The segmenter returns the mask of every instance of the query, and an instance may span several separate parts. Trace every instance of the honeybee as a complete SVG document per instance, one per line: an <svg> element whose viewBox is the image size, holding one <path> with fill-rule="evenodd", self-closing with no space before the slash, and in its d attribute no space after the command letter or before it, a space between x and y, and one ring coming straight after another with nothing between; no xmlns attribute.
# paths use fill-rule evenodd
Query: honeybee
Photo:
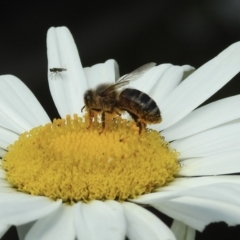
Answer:
<svg viewBox="0 0 240 240"><path fill-rule="evenodd" d="M102 129L99 133L103 132L105 128L105 114L115 114L121 116L121 113L127 111L136 123L136 124L139 129L139 133L141 135L142 129L146 129L146 124L153 124L160 123L162 119L159 108L154 100L149 96L147 94L136 89L126 88L120 92L118 89L126 85L131 81L136 79L143 75L145 72L152 68L157 64L153 63L148 63L138 68L132 72L124 76L117 80L115 84L103 83L99 85L94 89L89 89L85 92L84 96L84 100L85 106L82 106L81 113L85 107L88 113L89 119L89 124L88 129L91 125L94 117L94 112L101 115Z"/></svg>
<svg viewBox="0 0 240 240"><path fill-rule="evenodd" d="M48 69L50 70L50 76L55 75L55 78L58 73L62 79L62 77L60 73L63 71L67 71L67 69L63 68L52 68Z"/></svg>

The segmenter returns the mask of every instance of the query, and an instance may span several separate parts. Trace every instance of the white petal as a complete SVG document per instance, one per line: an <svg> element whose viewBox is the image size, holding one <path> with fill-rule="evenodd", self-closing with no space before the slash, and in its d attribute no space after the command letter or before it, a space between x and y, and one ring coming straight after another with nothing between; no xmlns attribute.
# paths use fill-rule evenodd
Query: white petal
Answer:
<svg viewBox="0 0 240 240"><path fill-rule="evenodd" d="M235 205L210 199L205 199L198 197L184 197L176 199L164 203L153 205L157 209L167 215L173 218L183 222L188 225L197 230L202 231L204 227L212 222L220 221L224 221L231 225L239 224L240 214L239 204Z"/></svg>
<svg viewBox="0 0 240 240"><path fill-rule="evenodd" d="M176 149L180 153L179 160L187 158L200 157L207 156L215 154L222 152L240 149L240 123L234 123L236 124L231 124L218 127L183 139L177 140L171 143L170 144L171 148Z"/></svg>
<svg viewBox="0 0 240 240"><path fill-rule="evenodd" d="M161 106L163 121L160 126L160 130L164 129L171 126L183 118L217 91L222 87L229 81L239 72L240 68L240 59L239 55L240 49L240 42L237 42L226 49L222 52L216 57L205 64L194 72L177 87L173 90L171 94L162 102Z"/></svg>
<svg viewBox="0 0 240 240"><path fill-rule="evenodd" d="M7 148L9 145L14 143L19 137L19 135L14 132L11 131L5 128L1 127L0 128L0 148L4 149L8 149Z"/></svg>
<svg viewBox="0 0 240 240"><path fill-rule="evenodd" d="M81 203L75 204L74 209L74 213L75 217L74 219L77 236L79 240L91 239L92 240L110 240L114 239L119 240L123 240L126 233L126 222L125 220L122 206L118 202L112 201L100 202L102 201L93 201L87 204Z"/></svg>
<svg viewBox="0 0 240 240"><path fill-rule="evenodd" d="M11 226L12 225L3 224L5 223L0 223L0 238L4 235Z"/></svg>
<svg viewBox="0 0 240 240"><path fill-rule="evenodd" d="M180 66L182 67L184 71L182 81L184 80L195 71L195 68L189 65L182 65L184 66Z"/></svg>
<svg viewBox="0 0 240 240"><path fill-rule="evenodd" d="M53 27L48 30L47 37L47 45L48 65L48 69L53 68L63 68L61 67L68 69L65 72L58 74L56 79L49 75L49 85L52 96L55 104L61 117L64 117L68 114L72 115L72 114L76 113L80 115L80 110L84 104L83 103L83 95L88 86L78 53L76 45L70 32L66 27L62 27L54 28Z"/></svg>
<svg viewBox="0 0 240 240"><path fill-rule="evenodd" d="M171 226L171 229L175 235L177 240L194 240L196 235L196 231L192 228L188 226L183 223L176 220L174 220Z"/></svg>
<svg viewBox="0 0 240 240"><path fill-rule="evenodd" d="M62 240L74 240L75 238L75 233L73 225L73 223L72 206L61 205L57 210L43 218L39 219L33 226L27 234L25 240L50 240L55 239Z"/></svg>
<svg viewBox="0 0 240 240"><path fill-rule="evenodd" d="M10 145L8 143L3 140L0 139L0 148L1 148L8 149L6 148Z"/></svg>
<svg viewBox="0 0 240 240"><path fill-rule="evenodd" d="M7 180L1 178L0 181L0 186L3 187L7 187L11 186L8 182Z"/></svg>
<svg viewBox="0 0 240 240"><path fill-rule="evenodd" d="M0 148L0 158L2 158L5 154L7 151L4 149Z"/></svg>
<svg viewBox="0 0 240 240"><path fill-rule="evenodd" d="M23 225L21 225L16 227L18 235L19 240L25 240L25 238L28 232L34 224L36 222L34 221L32 222L27 223Z"/></svg>
<svg viewBox="0 0 240 240"><path fill-rule="evenodd" d="M216 128L225 126L229 126L233 124L240 124L240 118L233 120L222 124L216 127Z"/></svg>
<svg viewBox="0 0 240 240"><path fill-rule="evenodd" d="M171 66L166 70L160 78L159 80L152 88L149 95L155 99L157 104L160 108L161 110L161 104L166 97L178 86L182 79L183 78L184 70L181 66Z"/></svg>
<svg viewBox="0 0 240 240"><path fill-rule="evenodd" d="M173 218L183 222L188 225L196 229L201 231L205 226L211 222L220 221L224 221L232 225L239 223L240 215L239 203L240 189L240 177L238 176L223 176L221 177L212 177L212 179L216 178L219 180L224 180L225 177L225 182L217 181L219 182L214 181L210 184L203 186L204 185L195 184L197 186L181 192L182 197L176 198L169 201L153 204L152 205L159 210ZM201 177L200 180L206 181L207 178ZM233 182L234 179L238 181Z"/></svg>
<svg viewBox="0 0 240 240"><path fill-rule="evenodd" d="M5 110L3 112L1 111L0 112L0 126L4 127L8 129L10 129L15 132L19 134L20 134L26 131L26 127L25 129L23 125L22 127L22 123L19 124L17 120L17 117L14 116L14 111L13 111L9 113L9 109L7 109L8 107L6 108L8 112L6 113L4 112ZM0 107L1 110L2 110L2 107Z"/></svg>
<svg viewBox="0 0 240 240"><path fill-rule="evenodd" d="M166 79L163 77L173 71L169 70L175 67L170 64L162 64L152 68L145 73L137 79L133 81L130 82L130 86L131 88L135 88L145 92L146 93L150 95L151 91L155 91L154 90L155 85L162 81L164 82L165 81L161 79ZM162 90L164 89L159 89Z"/></svg>
<svg viewBox="0 0 240 240"><path fill-rule="evenodd" d="M82 240L87 239L91 240L95 236L92 236L92 232L90 228L89 230L88 227L82 212L82 207L83 203L79 202L73 206L73 213L75 230L77 237L78 240Z"/></svg>
<svg viewBox="0 0 240 240"><path fill-rule="evenodd" d="M188 212L184 211L181 211L181 206L178 210L177 207L171 202L165 202L167 203L156 204L152 205L152 206L168 216L174 219L176 219L180 221L185 223L185 224L189 225L195 229L199 231L201 231L204 227L206 223L201 219L199 217L197 213L194 213L191 217L191 215L189 216Z"/></svg>
<svg viewBox="0 0 240 240"><path fill-rule="evenodd" d="M167 186L159 188L159 192L164 191L179 191L188 190L197 187L201 187L216 184L223 183L236 184L240 184L240 177L238 176L233 176L235 175L231 176L214 176L198 177L184 178L186 177L175 178L174 181L170 182Z"/></svg>
<svg viewBox="0 0 240 240"><path fill-rule="evenodd" d="M5 179L5 176L6 172L2 169L0 167L0 179Z"/></svg>
<svg viewBox="0 0 240 240"><path fill-rule="evenodd" d="M196 158L188 159L181 161L181 168L179 172L178 171L178 175L183 176L196 176L213 175L228 174L240 172L240 150L235 150L231 151L218 153L210 156L200 158Z"/></svg>
<svg viewBox="0 0 240 240"><path fill-rule="evenodd" d="M127 221L127 237L131 240L168 240L175 239L175 238L173 234L167 226L159 219L154 215L148 211L141 207L137 205L132 203L124 202L123 205L125 210L125 214Z"/></svg>
<svg viewBox="0 0 240 240"><path fill-rule="evenodd" d="M20 225L38 219L47 215L54 211L61 205L61 201L54 202L45 197L33 196L25 194L17 193L9 193L5 194L1 193L0 200L0 218L7 224L16 225Z"/></svg>
<svg viewBox="0 0 240 240"><path fill-rule="evenodd" d="M10 75L5 75L0 77L0 113L0 125L18 133L29 130L34 127L50 122L50 120L46 113L32 92L28 89L24 83L14 76Z"/></svg>
<svg viewBox="0 0 240 240"><path fill-rule="evenodd" d="M9 193L16 193L16 189L12 188L12 186L0 186L0 194L4 193L2 194Z"/></svg>
<svg viewBox="0 0 240 240"><path fill-rule="evenodd" d="M217 176L211 177L213 176L210 177L203 177L181 178L176 178L166 186L165 186L155 190L159 192L156 192L152 193L143 195L131 201L143 204L151 204L151 205L155 204L183 196L187 193L198 187L205 187L209 185L224 184L228 183L231 184L240 184L240 180L239 176Z"/></svg>
<svg viewBox="0 0 240 240"><path fill-rule="evenodd" d="M98 84L103 83L114 83L119 77L119 68L117 63L115 60L109 59L111 60L108 60L104 63L97 64L92 66L93 67L88 67L84 68L84 72L87 79L88 87L91 88L95 88Z"/></svg>
<svg viewBox="0 0 240 240"><path fill-rule="evenodd" d="M138 197L135 199L128 200L134 203L146 204L150 204L158 202L163 202L167 200L172 200L170 199L176 198L180 196L182 196L181 191L185 189L179 189L178 191L175 189L174 188L169 191L168 188L165 192L165 187L161 187L160 190L160 192L155 192L147 194L142 195Z"/></svg>
<svg viewBox="0 0 240 240"><path fill-rule="evenodd" d="M161 108L161 103L166 96L179 84L183 77L184 68L183 68L179 66L174 66L170 64L163 64L156 66L151 69L145 73L145 74L135 81L130 82L130 87L138 89L146 93L154 99L160 108Z"/></svg>
<svg viewBox="0 0 240 240"><path fill-rule="evenodd" d="M234 205L239 205L240 187L240 178L239 176L239 181L236 185L236 183L218 183L205 186L198 187L191 189L190 189L184 193L182 191L182 196L184 197L186 196L197 197L205 199L214 200L221 202L225 202Z"/></svg>
<svg viewBox="0 0 240 240"><path fill-rule="evenodd" d="M219 100L211 103L195 110L174 125L164 130L160 133L164 136L167 141L171 141L177 139L189 136L217 126L230 121L240 118L240 110L239 105L240 99L240 95L234 96Z"/></svg>

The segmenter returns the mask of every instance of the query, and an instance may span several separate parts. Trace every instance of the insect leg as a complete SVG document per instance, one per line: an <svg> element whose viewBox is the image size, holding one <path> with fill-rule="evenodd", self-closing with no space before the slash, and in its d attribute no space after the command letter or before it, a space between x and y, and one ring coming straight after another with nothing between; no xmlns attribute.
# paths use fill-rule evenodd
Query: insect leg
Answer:
<svg viewBox="0 0 240 240"><path fill-rule="evenodd" d="M117 111L115 111L117 115L122 116L120 115L122 114Z"/></svg>
<svg viewBox="0 0 240 240"><path fill-rule="evenodd" d="M88 111L89 123L88 127L86 128L89 129L91 127L93 118L94 116L93 112L90 108Z"/></svg>
<svg viewBox="0 0 240 240"><path fill-rule="evenodd" d="M139 136L141 134L142 130L142 129L146 129L147 124L143 122L141 122L141 120L138 116L133 113L129 111L127 111L129 114L133 119L136 123L136 125L139 129Z"/></svg>
<svg viewBox="0 0 240 240"><path fill-rule="evenodd" d="M102 130L98 133L100 134L104 131L105 127L105 111L103 111L101 116L102 126Z"/></svg>
<svg viewBox="0 0 240 240"><path fill-rule="evenodd" d="M129 111L127 111L129 114L133 119L136 123L136 125L139 129L139 134L141 134L142 128L142 124L139 120L138 116L133 113Z"/></svg>
<svg viewBox="0 0 240 240"><path fill-rule="evenodd" d="M142 122L142 126L145 130L147 125L147 124Z"/></svg>
<svg viewBox="0 0 240 240"><path fill-rule="evenodd" d="M143 126L143 124L139 121L138 123L137 121L137 126L139 129L139 136L141 134Z"/></svg>

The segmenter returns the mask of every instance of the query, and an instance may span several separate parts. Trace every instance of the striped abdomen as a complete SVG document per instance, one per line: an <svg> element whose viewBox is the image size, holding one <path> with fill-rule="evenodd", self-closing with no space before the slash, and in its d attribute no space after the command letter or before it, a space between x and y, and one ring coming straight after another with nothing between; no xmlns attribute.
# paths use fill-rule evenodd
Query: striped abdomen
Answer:
<svg viewBox="0 0 240 240"><path fill-rule="evenodd" d="M161 116L160 111L155 101L150 97L146 94L136 89L125 88L120 94L119 97L119 109L127 111L134 119L137 122L143 122L147 124L156 123L162 122L161 121Z"/></svg>

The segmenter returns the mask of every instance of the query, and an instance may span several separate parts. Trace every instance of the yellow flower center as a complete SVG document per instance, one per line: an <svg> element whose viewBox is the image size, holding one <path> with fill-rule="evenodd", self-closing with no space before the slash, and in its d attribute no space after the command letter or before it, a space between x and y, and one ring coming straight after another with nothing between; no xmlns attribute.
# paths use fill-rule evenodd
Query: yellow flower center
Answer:
<svg viewBox="0 0 240 240"><path fill-rule="evenodd" d="M67 115L66 119L54 119L53 123L48 124L34 128L31 131L23 133L15 143L9 146L8 150L3 159L3 167L6 171L6 179L19 191L35 195L46 196L54 200L61 199L65 202L73 203L79 201L87 202L93 200L102 200L113 199L119 201L135 198L140 195L152 192L157 188L164 185L173 179L179 168L177 160L177 151L169 149L169 144L162 138L158 132L149 130L139 135L135 122L129 122L120 118L116 120L106 123L106 128L104 132L100 134L101 124L96 121L89 129L86 128L87 124L84 120L76 115L73 118Z"/></svg>

